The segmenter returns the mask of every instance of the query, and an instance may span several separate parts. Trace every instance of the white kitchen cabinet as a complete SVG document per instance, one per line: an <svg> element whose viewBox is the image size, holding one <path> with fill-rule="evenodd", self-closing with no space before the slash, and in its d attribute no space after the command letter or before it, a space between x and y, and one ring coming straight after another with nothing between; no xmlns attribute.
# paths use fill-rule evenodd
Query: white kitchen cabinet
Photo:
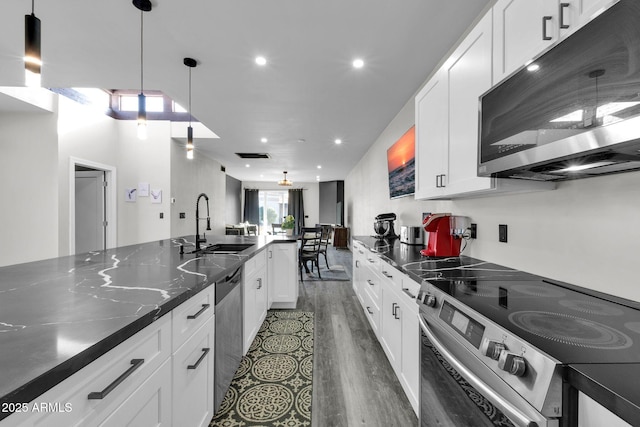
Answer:
<svg viewBox="0 0 640 427"><path fill-rule="evenodd" d="M117 408L102 422L97 425L103 427L120 427L125 426L148 427L172 427L172 416L171 393L172 389L171 374L171 360L166 360L161 367L157 370Z"/></svg>
<svg viewBox="0 0 640 427"><path fill-rule="evenodd" d="M364 269L366 268L365 261L366 261L365 254L365 249L360 242L354 241L352 246L353 248L353 255L352 259L353 265L353 282L352 286L361 304L364 308L363 283L365 278L365 273Z"/></svg>
<svg viewBox="0 0 640 427"><path fill-rule="evenodd" d="M556 188L553 183L485 177L478 177L479 97L492 87L492 13L489 12L481 19L416 96L416 173L417 181L415 199L449 199L480 196L501 192L517 192L546 190Z"/></svg>
<svg viewBox="0 0 640 427"><path fill-rule="evenodd" d="M384 283L382 293L382 330L380 336L380 341L387 356L397 375L401 374L402 334L402 325L401 318L398 312L400 308L399 301L396 294L391 288L388 283Z"/></svg>
<svg viewBox="0 0 640 427"><path fill-rule="evenodd" d="M58 403L62 406L69 403L71 410L67 412L26 412L15 413L0 422L1 427L16 426L26 427L67 426L125 425L127 424L113 424L114 420L123 420L145 414L155 421L161 421L160 425L170 425L171 421L171 315L165 315L77 372L38 397L28 405L43 403ZM153 412L158 405L163 408L161 413ZM123 379L113 388L109 388L119 378Z"/></svg>
<svg viewBox="0 0 640 427"><path fill-rule="evenodd" d="M614 414L582 392L578 392L578 427L600 427L604 426L609 427L630 427L632 426Z"/></svg>
<svg viewBox="0 0 640 427"><path fill-rule="evenodd" d="M268 292L267 261L267 251L261 251L245 263L244 268L243 311L244 315L243 322L243 352L246 354L259 329L266 317L267 309Z"/></svg>
<svg viewBox="0 0 640 427"><path fill-rule="evenodd" d="M293 309L297 307L298 291L298 273L297 246L296 242L280 242L269 245L268 249L268 263L267 267L268 273L268 306L272 308L281 309Z"/></svg>
<svg viewBox="0 0 640 427"><path fill-rule="evenodd" d="M494 60L494 84L499 82L542 53L560 40L574 32L590 21L595 15L618 1L617 0L498 0L493 7Z"/></svg>
<svg viewBox="0 0 640 427"><path fill-rule="evenodd" d="M401 330L402 336L401 362L401 371L400 375L401 383L416 413L418 413L419 407L420 348L418 309L415 300L400 297L399 303L398 315L402 324Z"/></svg>
<svg viewBox="0 0 640 427"><path fill-rule="evenodd" d="M415 98L415 110L416 136L415 154L417 166L416 171L415 198L422 199L441 196L445 194L449 160L448 155L448 111L446 107L448 103L448 84L446 70L440 69L427 83Z"/></svg>
<svg viewBox="0 0 640 427"><path fill-rule="evenodd" d="M214 415L214 343L215 317L210 315L208 319L173 355L173 383L172 387L173 421L173 426L182 426L199 427L208 426Z"/></svg>
<svg viewBox="0 0 640 427"><path fill-rule="evenodd" d="M209 286L171 311L172 323L172 352L174 352L184 344L193 334L197 330L213 316L215 308L215 286Z"/></svg>

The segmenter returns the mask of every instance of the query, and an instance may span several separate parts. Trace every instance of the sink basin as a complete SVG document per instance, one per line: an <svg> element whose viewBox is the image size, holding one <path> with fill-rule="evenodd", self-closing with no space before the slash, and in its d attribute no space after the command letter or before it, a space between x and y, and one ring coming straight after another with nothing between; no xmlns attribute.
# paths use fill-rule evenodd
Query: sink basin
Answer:
<svg viewBox="0 0 640 427"><path fill-rule="evenodd" d="M202 252L208 253L227 254L236 254L243 251L248 248L254 245L253 243L216 243L206 247L202 249Z"/></svg>

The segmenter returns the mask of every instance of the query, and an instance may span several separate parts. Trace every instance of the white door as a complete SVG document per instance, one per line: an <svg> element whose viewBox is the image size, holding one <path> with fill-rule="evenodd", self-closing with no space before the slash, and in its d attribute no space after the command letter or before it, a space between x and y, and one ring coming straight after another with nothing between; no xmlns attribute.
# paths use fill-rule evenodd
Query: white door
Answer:
<svg viewBox="0 0 640 427"><path fill-rule="evenodd" d="M105 249L105 200L104 171L92 170L94 171L76 171L75 176L75 253L82 253L94 250L101 250Z"/></svg>

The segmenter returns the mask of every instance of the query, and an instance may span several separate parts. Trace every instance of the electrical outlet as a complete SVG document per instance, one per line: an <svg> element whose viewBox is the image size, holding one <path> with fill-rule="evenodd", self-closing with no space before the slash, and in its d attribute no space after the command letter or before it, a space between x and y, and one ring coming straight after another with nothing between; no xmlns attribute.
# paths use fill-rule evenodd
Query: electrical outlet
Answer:
<svg viewBox="0 0 640 427"><path fill-rule="evenodd" d="M162 219L164 218L164 213L162 212L159 213L159 218Z"/></svg>
<svg viewBox="0 0 640 427"><path fill-rule="evenodd" d="M477 224L473 223L471 223L470 226L470 238L475 239L477 238Z"/></svg>
<svg viewBox="0 0 640 427"><path fill-rule="evenodd" d="M181 219L185 219L186 217L185 213L184 212L180 212L179 214L179 218Z"/></svg>
<svg viewBox="0 0 640 427"><path fill-rule="evenodd" d="M507 241L507 225L505 224L500 224L499 227L499 242L503 242L506 243Z"/></svg>

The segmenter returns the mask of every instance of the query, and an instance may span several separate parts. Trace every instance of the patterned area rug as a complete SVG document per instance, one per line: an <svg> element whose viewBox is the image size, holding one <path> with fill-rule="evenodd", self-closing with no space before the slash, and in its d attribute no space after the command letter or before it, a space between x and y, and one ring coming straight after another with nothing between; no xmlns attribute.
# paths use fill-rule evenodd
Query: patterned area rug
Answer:
<svg viewBox="0 0 640 427"><path fill-rule="evenodd" d="M312 379L313 365L314 313L295 311L269 311L267 317L250 348L240 365L219 409L209 427L264 426L285 427L311 426Z"/></svg>

